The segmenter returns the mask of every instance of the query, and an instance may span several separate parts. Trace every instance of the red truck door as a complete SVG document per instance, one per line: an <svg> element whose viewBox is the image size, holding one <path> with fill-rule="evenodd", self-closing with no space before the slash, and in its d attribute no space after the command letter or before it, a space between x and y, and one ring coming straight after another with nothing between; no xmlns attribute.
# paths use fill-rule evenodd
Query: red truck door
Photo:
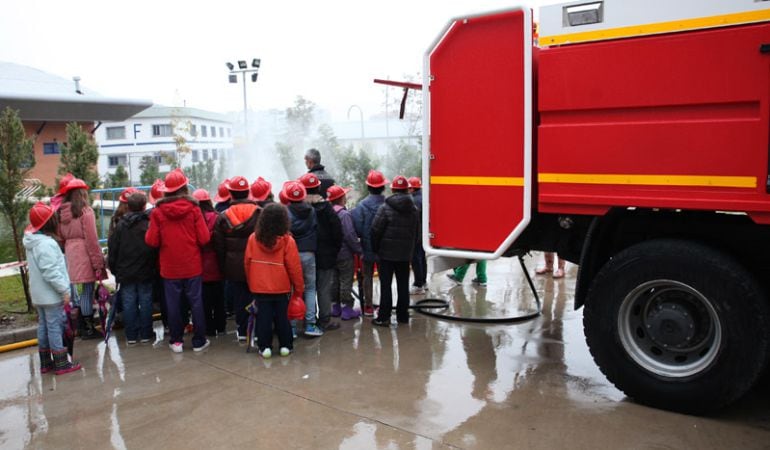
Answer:
<svg viewBox="0 0 770 450"><path fill-rule="evenodd" d="M529 223L531 200L532 106L532 22L530 9L516 9L489 14L453 19L426 54L424 92L427 109L425 124L424 179L429 181L424 191L428 234L423 239L430 254L464 258L485 259L497 257L508 248Z"/></svg>

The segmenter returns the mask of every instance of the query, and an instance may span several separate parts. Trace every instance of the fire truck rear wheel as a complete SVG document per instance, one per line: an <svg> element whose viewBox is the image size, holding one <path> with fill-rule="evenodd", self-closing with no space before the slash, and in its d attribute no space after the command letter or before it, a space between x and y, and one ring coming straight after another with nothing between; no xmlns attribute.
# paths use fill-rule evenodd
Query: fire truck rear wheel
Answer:
<svg viewBox="0 0 770 450"><path fill-rule="evenodd" d="M719 251L697 243L680 240L660 239L640 243L617 253L598 273L590 288L584 312L584 329L589 347L596 363L611 382L637 402L660 408L686 413L701 414L720 408L738 399L752 387L764 368L770 340L767 323L770 316L766 298L760 285L735 259Z"/></svg>

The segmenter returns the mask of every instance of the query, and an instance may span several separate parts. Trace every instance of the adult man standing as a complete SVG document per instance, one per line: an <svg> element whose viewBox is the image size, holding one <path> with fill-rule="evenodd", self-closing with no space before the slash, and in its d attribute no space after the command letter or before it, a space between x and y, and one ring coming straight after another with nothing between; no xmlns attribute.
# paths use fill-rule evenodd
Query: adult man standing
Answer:
<svg viewBox="0 0 770 450"><path fill-rule="evenodd" d="M326 194L328 187L332 186L336 182L329 173L325 171L325 167L321 163L321 154L317 149L311 148L305 152L305 163L309 173L314 174L320 181L320 195L325 199L327 194Z"/></svg>

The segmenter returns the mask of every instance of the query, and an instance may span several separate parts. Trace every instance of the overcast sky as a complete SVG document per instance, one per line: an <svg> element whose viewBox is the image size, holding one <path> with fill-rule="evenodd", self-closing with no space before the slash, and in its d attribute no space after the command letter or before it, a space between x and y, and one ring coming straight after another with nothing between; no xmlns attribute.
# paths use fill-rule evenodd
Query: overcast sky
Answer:
<svg viewBox="0 0 770 450"><path fill-rule="evenodd" d="M222 0L211 2L166 0L119 2L88 0L4 0L0 21L0 60L31 66L67 78L79 75L84 86L108 96L150 99L156 103L175 106L185 101L188 106L222 112L243 110L243 85L228 84L226 62L242 59L262 58L258 83L247 83L249 109L285 108L292 105L296 96L301 95L331 112L334 120L344 120L349 106L358 104L366 116L378 113L384 100L383 87L372 83L373 78L403 79L405 74L416 74L421 71L423 53L452 17L515 6L514 2L495 0L389 0L385 1L341 0L264 1ZM529 5L557 3L557 0L530 0Z"/></svg>

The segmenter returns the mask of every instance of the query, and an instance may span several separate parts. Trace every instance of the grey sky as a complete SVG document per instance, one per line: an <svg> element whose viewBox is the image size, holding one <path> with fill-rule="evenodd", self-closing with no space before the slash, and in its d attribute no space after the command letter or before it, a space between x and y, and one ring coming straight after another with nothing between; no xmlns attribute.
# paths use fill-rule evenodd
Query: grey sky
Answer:
<svg viewBox="0 0 770 450"><path fill-rule="evenodd" d="M120 2L88 0L11 0L4 1L0 22L0 60L31 66L64 77L80 76L84 85L105 95L152 99L156 104L177 105L186 100L188 106L223 112L242 110L242 84L228 84L225 62L258 57L262 59L259 81L248 85L248 101L251 109L284 108L291 105L298 94L331 111L335 120L344 120L349 105L358 104L367 116L379 112L384 99L383 88L370 82L374 78L403 79L404 74L415 74L421 70L423 53L451 17L515 6L514 2L495 0L418 1L412 0L365 1L343 0L311 1L253 1L220 0L213 2L167 0ZM557 2L542 0L527 2L531 5Z"/></svg>

